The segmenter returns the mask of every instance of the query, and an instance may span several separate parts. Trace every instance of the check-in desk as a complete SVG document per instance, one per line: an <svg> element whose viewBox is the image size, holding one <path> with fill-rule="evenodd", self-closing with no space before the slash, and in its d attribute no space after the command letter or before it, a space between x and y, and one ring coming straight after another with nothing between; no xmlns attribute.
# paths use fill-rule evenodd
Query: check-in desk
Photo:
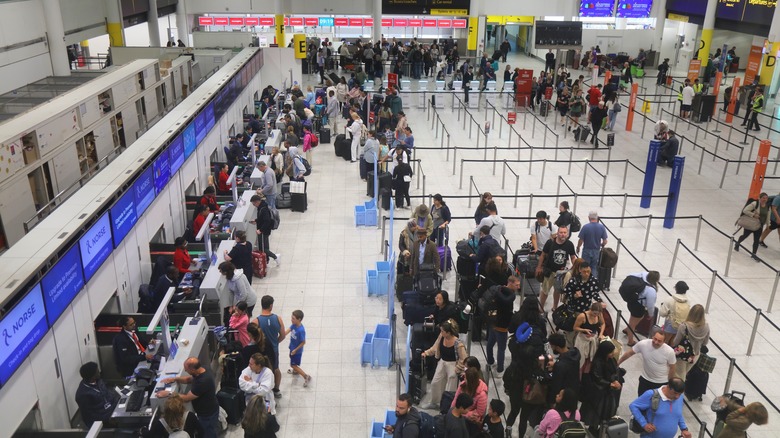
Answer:
<svg viewBox="0 0 780 438"><path fill-rule="evenodd" d="M286 127L282 129L275 129L271 130L265 143L264 150L266 154L270 154L273 147L279 147L281 148L283 140L284 135L282 134L286 131Z"/></svg>
<svg viewBox="0 0 780 438"><path fill-rule="evenodd" d="M216 287L221 275L219 271L218 266L224 261L224 254L226 250L228 254L235 244L235 240L223 240L216 251L216 263L212 264L209 268L201 281L200 290L201 297L211 300L219 300L219 304L221 309L232 305L232 301L230 296L226 296L222 297L218 295Z"/></svg>
<svg viewBox="0 0 780 438"><path fill-rule="evenodd" d="M263 180L263 173L255 166L250 177L250 181L253 188L258 188L262 186ZM257 157L258 162L262 161L266 163L270 168L270 155L261 155Z"/></svg>
<svg viewBox="0 0 780 438"><path fill-rule="evenodd" d="M253 190L247 190L240 197L230 221L230 226L231 230L236 231L240 230L246 232L249 240L253 238L250 233L254 233L255 229L253 225L248 222L256 218L256 210L250 201L252 197L257 193Z"/></svg>

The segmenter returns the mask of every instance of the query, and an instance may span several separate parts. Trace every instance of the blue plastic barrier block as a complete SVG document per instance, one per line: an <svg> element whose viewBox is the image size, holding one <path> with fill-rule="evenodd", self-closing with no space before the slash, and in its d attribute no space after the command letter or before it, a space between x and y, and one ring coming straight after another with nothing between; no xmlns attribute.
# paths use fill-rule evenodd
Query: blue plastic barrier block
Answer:
<svg viewBox="0 0 780 438"><path fill-rule="evenodd" d="M364 206L358 206L355 206L354 210L355 218L355 224L356 226L360 226L365 225L365 211L366 211Z"/></svg>
<svg viewBox="0 0 780 438"><path fill-rule="evenodd" d="M364 215L364 225L367 226L371 226L375 227L377 224L377 210L372 208L373 209L366 209Z"/></svg>
<svg viewBox="0 0 780 438"><path fill-rule="evenodd" d="M367 365L371 363L372 355L372 348L373 334L369 332L365 333L365 334L361 349L361 365Z"/></svg>
<svg viewBox="0 0 780 438"><path fill-rule="evenodd" d="M366 280L368 292L368 295L374 295L379 292L378 275L376 270L367 270Z"/></svg>
<svg viewBox="0 0 780 438"><path fill-rule="evenodd" d="M373 199L369 201L365 201L364 204L366 210L372 209L376 210L376 201Z"/></svg>
<svg viewBox="0 0 780 438"><path fill-rule="evenodd" d="M378 277L378 295L384 295L388 294L389 286L389 281L391 270L390 262L384 261L378 261L376 265Z"/></svg>
<svg viewBox="0 0 780 438"><path fill-rule="evenodd" d="M386 412L385 422L384 425L387 426L394 426L397 420L395 410L389 409Z"/></svg>
<svg viewBox="0 0 780 438"><path fill-rule="evenodd" d="M379 422L373 421L372 424L371 433L369 438L383 438L385 435L384 426L383 424Z"/></svg>
<svg viewBox="0 0 780 438"><path fill-rule="evenodd" d="M377 324L372 343L372 366L389 367L390 363L390 356L391 350L390 339L391 333L389 324Z"/></svg>

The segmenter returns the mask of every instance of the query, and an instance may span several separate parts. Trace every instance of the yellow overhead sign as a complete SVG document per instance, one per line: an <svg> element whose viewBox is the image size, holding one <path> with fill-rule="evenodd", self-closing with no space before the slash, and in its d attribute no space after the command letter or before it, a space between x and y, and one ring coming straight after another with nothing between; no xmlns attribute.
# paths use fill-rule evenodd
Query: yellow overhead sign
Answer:
<svg viewBox="0 0 780 438"><path fill-rule="evenodd" d="M501 25L505 25L509 23L518 24L528 24L533 25L534 21L534 16L493 16L489 15L485 18L487 23L493 23Z"/></svg>
<svg viewBox="0 0 780 438"><path fill-rule="evenodd" d="M307 54L307 50L306 37L304 34L294 34L293 39L294 57L297 59L305 59Z"/></svg>
<svg viewBox="0 0 780 438"><path fill-rule="evenodd" d="M467 9L430 9L430 15L458 16L468 16L469 14Z"/></svg>
<svg viewBox="0 0 780 438"><path fill-rule="evenodd" d="M468 29L467 50L477 50L478 44L478 18L474 17L469 17Z"/></svg>
<svg viewBox="0 0 780 438"><path fill-rule="evenodd" d="M689 21L689 17L688 16L671 13L667 13L667 19L683 22L687 22Z"/></svg>

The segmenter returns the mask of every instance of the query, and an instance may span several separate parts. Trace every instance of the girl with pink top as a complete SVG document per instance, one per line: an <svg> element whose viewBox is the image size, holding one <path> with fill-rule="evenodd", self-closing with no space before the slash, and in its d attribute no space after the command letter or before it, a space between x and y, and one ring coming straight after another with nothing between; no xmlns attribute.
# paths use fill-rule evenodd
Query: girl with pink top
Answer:
<svg viewBox="0 0 780 438"><path fill-rule="evenodd" d="M578 401L577 394L573 389L565 388L560 391L556 396L555 401L555 406L547 412L538 427L535 436L542 438L554 438L558 429L562 422L564 414L568 420L573 416L578 422L580 419L580 414L577 408Z"/></svg>
<svg viewBox="0 0 780 438"><path fill-rule="evenodd" d="M235 339L241 343L242 347L247 346L250 342L250 338L247 329L249 323L249 319L247 313L247 303L241 300L233 309L229 322L229 328L236 331Z"/></svg>

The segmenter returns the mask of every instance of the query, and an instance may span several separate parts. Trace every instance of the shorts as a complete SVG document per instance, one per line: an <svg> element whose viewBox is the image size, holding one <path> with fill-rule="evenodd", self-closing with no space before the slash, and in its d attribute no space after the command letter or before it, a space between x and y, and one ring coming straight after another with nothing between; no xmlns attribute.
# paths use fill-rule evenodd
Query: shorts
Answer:
<svg viewBox="0 0 780 438"><path fill-rule="evenodd" d="M681 110L686 112L691 110L691 105L682 104L681 106Z"/></svg>
<svg viewBox="0 0 780 438"><path fill-rule="evenodd" d="M647 314L647 310L644 305L643 305L638 301L627 302L627 306L631 316L637 318L642 318Z"/></svg>
<svg viewBox="0 0 780 438"><path fill-rule="evenodd" d="M548 296L550 288L551 289L555 290L553 291L559 293L563 292L563 287L561 283L565 274L565 270L564 273L560 275L553 273L548 276L544 278L540 291L540 295Z"/></svg>
<svg viewBox="0 0 780 438"><path fill-rule="evenodd" d="M777 223L773 221L770 221L769 229L771 230L775 230L779 228L780 228L780 224Z"/></svg>
<svg viewBox="0 0 780 438"><path fill-rule="evenodd" d="M572 118L578 118L582 116L582 114L583 113L579 112L572 111L570 114Z"/></svg>
<svg viewBox="0 0 780 438"><path fill-rule="evenodd" d="M290 365L293 366L299 366L301 365L302 357L302 352L290 356Z"/></svg>
<svg viewBox="0 0 780 438"><path fill-rule="evenodd" d="M271 365L273 370L279 369L279 354L278 350L274 350L273 357L268 357L269 361L271 361Z"/></svg>

